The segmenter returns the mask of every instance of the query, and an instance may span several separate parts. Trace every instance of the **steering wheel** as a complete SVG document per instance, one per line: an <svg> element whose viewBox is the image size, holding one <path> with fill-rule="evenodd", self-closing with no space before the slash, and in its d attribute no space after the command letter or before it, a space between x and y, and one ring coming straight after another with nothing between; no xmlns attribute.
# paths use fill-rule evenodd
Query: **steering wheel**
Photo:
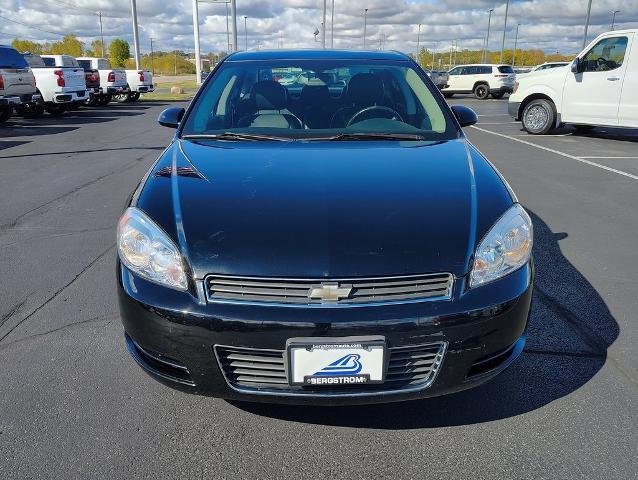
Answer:
<svg viewBox="0 0 638 480"><path fill-rule="evenodd" d="M391 120L396 120L404 122L402 116L397 112L391 108L383 106L377 106L375 105L362 109L354 114L349 120L346 124L346 128L350 126L361 116L372 111L377 110L388 113L392 114Z"/></svg>
<svg viewBox="0 0 638 480"><path fill-rule="evenodd" d="M604 65L608 69L612 69L613 67L613 65L611 65L611 61L601 57L600 57L596 59L597 65L599 67Z"/></svg>

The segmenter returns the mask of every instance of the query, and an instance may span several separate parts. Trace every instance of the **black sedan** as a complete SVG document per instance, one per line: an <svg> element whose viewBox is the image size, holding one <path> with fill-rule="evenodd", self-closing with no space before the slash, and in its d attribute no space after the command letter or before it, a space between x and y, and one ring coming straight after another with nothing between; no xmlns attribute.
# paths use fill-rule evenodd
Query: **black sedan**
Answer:
<svg viewBox="0 0 638 480"><path fill-rule="evenodd" d="M476 123L476 116L469 108L448 106L435 86L410 58L399 53L348 51L264 51L232 54L215 68L187 110L172 107L161 114L159 124L177 129L173 140L136 188L119 223L117 272L120 308L128 350L145 371L164 383L190 392L238 400L322 404L372 403L412 399L449 393L476 386L502 372L523 350L531 299L533 277L531 220L499 173L468 141L461 128Z"/></svg>

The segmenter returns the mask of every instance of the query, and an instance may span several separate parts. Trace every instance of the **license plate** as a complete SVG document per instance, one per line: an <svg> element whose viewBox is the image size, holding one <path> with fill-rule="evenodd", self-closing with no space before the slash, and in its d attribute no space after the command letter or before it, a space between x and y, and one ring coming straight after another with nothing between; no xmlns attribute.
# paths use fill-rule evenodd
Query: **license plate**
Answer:
<svg viewBox="0 0 638 480"><path fill-rule="evenodd" d="M373 337L311 338L298 338L288 340L287 345L290 384L298 386L327 387L375 384L383 383L385 379L385 353L386 347L384 337Z"/></svg>

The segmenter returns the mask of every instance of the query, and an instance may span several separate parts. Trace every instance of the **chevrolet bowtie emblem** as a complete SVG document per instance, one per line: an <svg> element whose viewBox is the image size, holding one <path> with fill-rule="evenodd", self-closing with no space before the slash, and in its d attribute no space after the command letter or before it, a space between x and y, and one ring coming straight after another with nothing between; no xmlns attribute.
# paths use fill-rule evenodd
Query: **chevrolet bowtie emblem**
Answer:
<svg viewBox="0 0 638 480"><path fill-rule="evenodd" d="M336 302L341 299L348 298L353 289L351 286L341 286L337 283L322 283L321 286L313 287L310 290L308 296L312 299L319 299L328 302Z"/></svg>

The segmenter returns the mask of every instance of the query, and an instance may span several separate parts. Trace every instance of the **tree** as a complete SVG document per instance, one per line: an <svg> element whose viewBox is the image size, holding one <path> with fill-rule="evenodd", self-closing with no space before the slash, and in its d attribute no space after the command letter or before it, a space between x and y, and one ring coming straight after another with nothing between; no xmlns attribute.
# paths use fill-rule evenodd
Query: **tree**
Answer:
<svg viewBox="0 0 638 480"><path fill-rule="evenodd" d="M90 49L86 51L87 56L94 57L105 57L108 52L108 47L103 47L101 40L95 40L91 42Z"/></svg>
<svg viewBox="0 0 638 480"><path fill-rule="evenodd" d="M130 56L130 48L129 44L125 40L117 38L111 42L108 49L110 62L113 67L124 67L126 62Z"/></svg>
<svg viewBox="0 0 638 480"><path fill-rule="evenodd" d="M84 44L80 41L75 36L71 34L67 34L61 41L52 43L48 53L56 55L66 54L75 57L82 57L84 49Z"/></svg>
<svg viewBox="0 0 638 480"><path fill-rule="evenodd" d="M11 43L12 47L22 53L28 52L36 54L40 54L44 52L41 44L32 41L26 40L20 40L16 38Z"/></svg>

